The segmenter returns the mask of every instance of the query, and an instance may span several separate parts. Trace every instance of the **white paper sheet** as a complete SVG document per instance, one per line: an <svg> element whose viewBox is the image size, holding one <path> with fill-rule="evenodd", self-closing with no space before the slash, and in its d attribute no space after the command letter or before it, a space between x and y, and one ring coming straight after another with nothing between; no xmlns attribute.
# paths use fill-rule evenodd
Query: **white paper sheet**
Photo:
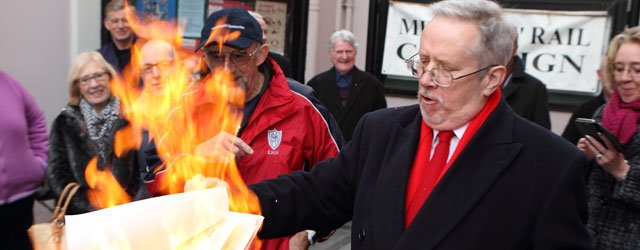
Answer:
<svg viewBox="0 0 640 250"><path fill-rule="evenodd" d="M244 249L255 235L262 221L262 216L232 213L228 211L228 202L226 188L216 188L152 198L84 214L65 216L67 245L69 250L78 249L175 249L191 239L197 234L207 229L211 230L210 235L219 236L213 238L209 237L211 243L205 249ZM235 232L237 227L242 227L246 233L240 233L244 236L234 236L233 241L238 244L213 244L224 242L220 237L226 239ZM219 231L211 226L225 224L225 228L231 228L230 232ZM234 221L230 227L227 220ZM255 228L248 227L251 223Z"/></svg>

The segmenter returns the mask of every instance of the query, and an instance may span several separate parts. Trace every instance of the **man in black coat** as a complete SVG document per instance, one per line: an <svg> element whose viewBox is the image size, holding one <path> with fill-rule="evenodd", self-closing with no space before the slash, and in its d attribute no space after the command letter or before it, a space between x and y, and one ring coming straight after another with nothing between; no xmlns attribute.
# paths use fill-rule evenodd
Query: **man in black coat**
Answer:
<svg viewBox="0 0 640 250"><path fill-rule="evenodd" d="M358 124L351 142L347 144L336 158L323 161L309 172L296 172L249 186L259 197L264 223L259 235L264 238L282 236L307 228L322 232L337 228L352 219L351 249L591 249L592 245L586 229L586 203L584 177L587 165L586 158L577 148L558 136L517 116L502 99L500 87L506 75L506 65L510 58L516 29L502 19L502 10L496 3L486 0L444 0L431 5L433 17L422 32L418 54L407 62L419 79L419 105L377 111L366 114ZM429 160L433 146L435 150L433 158L450 160L437 171L430 170L438 165ZM433 140L442 134L455 135L447 147L439 147L443 139ZM428 182L425 178L435 178L435 184ZM418 209L410 211L415 203Z"/></svg>
<svg viewBox="0 0 640 250"><path fill-rule="evenodd" d="M548 93L545 85L540 80L525 72L525 66L522 60L515 55L509 65L512 69L512 73L507 77L503 87L503 94L507 102L516 114L547 129L551 129L550 115L548 105Z"/></svg>
<svg viewBox="0 0 640 250"><path fill-rule="evenodd" d="M269 51L268 55L275 60L278 65L281 69L286 77L293 79L292 67L290 60L286 57L275 52ZM257 20L260 25L262 29L262 39L266 42L268 38L267 33L268 32L267 25L263 16L257 12L251 11L247 11Z"/></svg>
<svg viewBox="0 0 640 250"><path fill-rule="evenodd" d="M357 123L363 115L369 112L386 107L386 100L384 95L382 82L372 75L359 69L354 65L358 45L354 35L350 31L344 30L340 30L333 33L330 39L330 47L329 51L331 60L334 66L329 70L318 75L311 79L307 84L313 88L321 102L327 107L338 123L343 135L347 141L350 141L354 130Z"/></svg>
<svg viewBox="0 0 640 250"><path fill-rule="evenodd" d="M606 103L611 94L611 87L612 85L606 77L607 66L606 57L603 56L603 58L599 68L596 72L600 83L602 84L602 90L600 94L591 98L585 102L580 104L573 112L561 136L575 145L577 145L578 140L584 136L578 129L574 121L578 118L592 118L597 109Z"/></svg>

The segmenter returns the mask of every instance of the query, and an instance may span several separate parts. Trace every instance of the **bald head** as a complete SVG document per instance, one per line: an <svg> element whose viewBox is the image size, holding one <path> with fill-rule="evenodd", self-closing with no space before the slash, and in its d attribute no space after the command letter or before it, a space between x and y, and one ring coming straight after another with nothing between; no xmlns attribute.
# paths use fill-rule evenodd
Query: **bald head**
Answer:
<svg viewBox="0 0 640 250"><path fill-rule="evenodd" d="M150 40L144 44L144 45L141 49L141 55L143 63L155 63L161 60L168 60L166 59L173 60L174 58L174 50L173 46L169 43L165 41L161 40Z"/></svg>
<svg viewBox="0 0 640 250"><path fill-rule="evenodd" d="M267 25L262 15L256 12L252 11L248 11L256 20L260 25L262 30L262 37L265 42L267 38Z"/></svg>

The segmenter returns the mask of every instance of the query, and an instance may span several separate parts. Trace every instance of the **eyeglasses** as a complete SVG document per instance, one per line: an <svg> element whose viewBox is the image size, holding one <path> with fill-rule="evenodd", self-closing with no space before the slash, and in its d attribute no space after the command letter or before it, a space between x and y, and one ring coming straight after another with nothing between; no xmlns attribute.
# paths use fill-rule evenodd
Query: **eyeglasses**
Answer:
<svg viewBox="0 0 640 250"><path fill-rule="evenodd" d="M614 76L617 77L622 77L625 73L629 72L629 75L634 79L640 79L640 64L634 64L627 66L621 63L617 63L617 64L612 65L612 71Z"/></svg>
<svg viewBox="0 0 640 250"><path fill-rule="evenodd" d="M108 80L110 74L104 71L102 72L98 72L91 74L86 75L81 77L77 80L80 85L86 85L91 82L91 80L95 79L97 82L102 83Z"/></svg>
<svg viewBox="0 0 640 250"><path fill-rule="evenodd" d="M154 64L144 64L141 70L141 73L144 75L152 73L154 67L157 67L158 71L163 72L167 70L172 67L173 63L173 60L162 60L164 61L160 61Z"/></svg>
<svg viewBox="0 0 640 250"><path fill-rule="evenodd" d="M235 51L227 53L221 53L215 50L205 48L204 55L209 64L216 65L221 65L225 63L225 59L228 57L233 64L237 66L242 66L246 65L257 52L260 48L260 45L254 49L254 51L250 53L246 51ZM211 46L208 48L215 47L216 46Z"/></svg>
<svg viewBox="0 0 640 250"><path fill-rule="evenodd" d="M443 69L434 68L430 70L425 69L425 64L412 58L419 54L415 54L415 55L406 60L405 61L413 76L420 78L424 73L429 72L431 78L434 83L439 86L444 87L448 87L452 85L454 80L457 80L480 72L485 70L498 65L493 65L485 67L473 72L457 77L453 77L450 71Z"/></svg>

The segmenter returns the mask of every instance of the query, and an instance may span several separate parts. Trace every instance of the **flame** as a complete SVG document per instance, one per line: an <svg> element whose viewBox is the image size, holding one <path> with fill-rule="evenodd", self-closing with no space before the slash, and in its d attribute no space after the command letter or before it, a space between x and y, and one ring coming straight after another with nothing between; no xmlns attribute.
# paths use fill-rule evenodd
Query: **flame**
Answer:
<svg viewBox="0 0 640 250"><path fill-rule="evenodd" d="M230 210L235 212L261 214L257 196L247 188L237 169L233 152L222 150L207 153L207 157L197 154L196 149L198 145L222 132L235 135L240 125L245 97L244 89L236 83L231 72L225 68L215 68L205 79L195 79L191 76L203 65L202 55L182 49L182 27L175 27L174 21L165 21L144 17L140 19L126 6L127 20L138 39L131 49L131 61L121 77L115 78L111 84L111 92L120 99L123 116L129 121L129 125L116 134L114 145L115 154L120 156L139 146L142 139L141 131L148 131L149 137L155 141L156 148L166 170L159 181L159 190L164 194L182 193L186 181L198 175L217 178L225 181L228 185ZM146 41L159 39L171 44L175 48L173 68L163 74L161 93L153 93L139 86L141 58L140 50ZM122 188L109 171L97 171L95 158L86 169L86 178L91 188L90 199L101 208L122 204L131 201ZM241 34L223 29L214 29L208 41L216 42L221 48L225 41L235 39ZM251 247L260 247L260 242L256 239ZM227 18L223 18L218 24L223 24Z"/></svg>
<svg viewBox="0 0 640 250"><path fill-rule="evenodd" d="M104 171L99 171L97 168L97 157L93 157L88 164L87 168L85 170L85 178L90 188L87 192L87 195L93 206L100 208L106 208L130 202L131 198L124 190L113 176L108 166L106 167Z"/></svg>
<svg viewBox="0 0 640 250"><path fill-rule="evenodd" d="M240 32L239 31L235 31L231 32L227 29L221 28L215 28L211 31L209 39L208 37L207 40L207 44L212 42L216 42L218 45L220 49L221 49L223 45L226 41L230 41L236 39L240 36ZM214 27L219 27L223 26L226 22L227 18L225 17L221 17L216 23Z"/></svg>

